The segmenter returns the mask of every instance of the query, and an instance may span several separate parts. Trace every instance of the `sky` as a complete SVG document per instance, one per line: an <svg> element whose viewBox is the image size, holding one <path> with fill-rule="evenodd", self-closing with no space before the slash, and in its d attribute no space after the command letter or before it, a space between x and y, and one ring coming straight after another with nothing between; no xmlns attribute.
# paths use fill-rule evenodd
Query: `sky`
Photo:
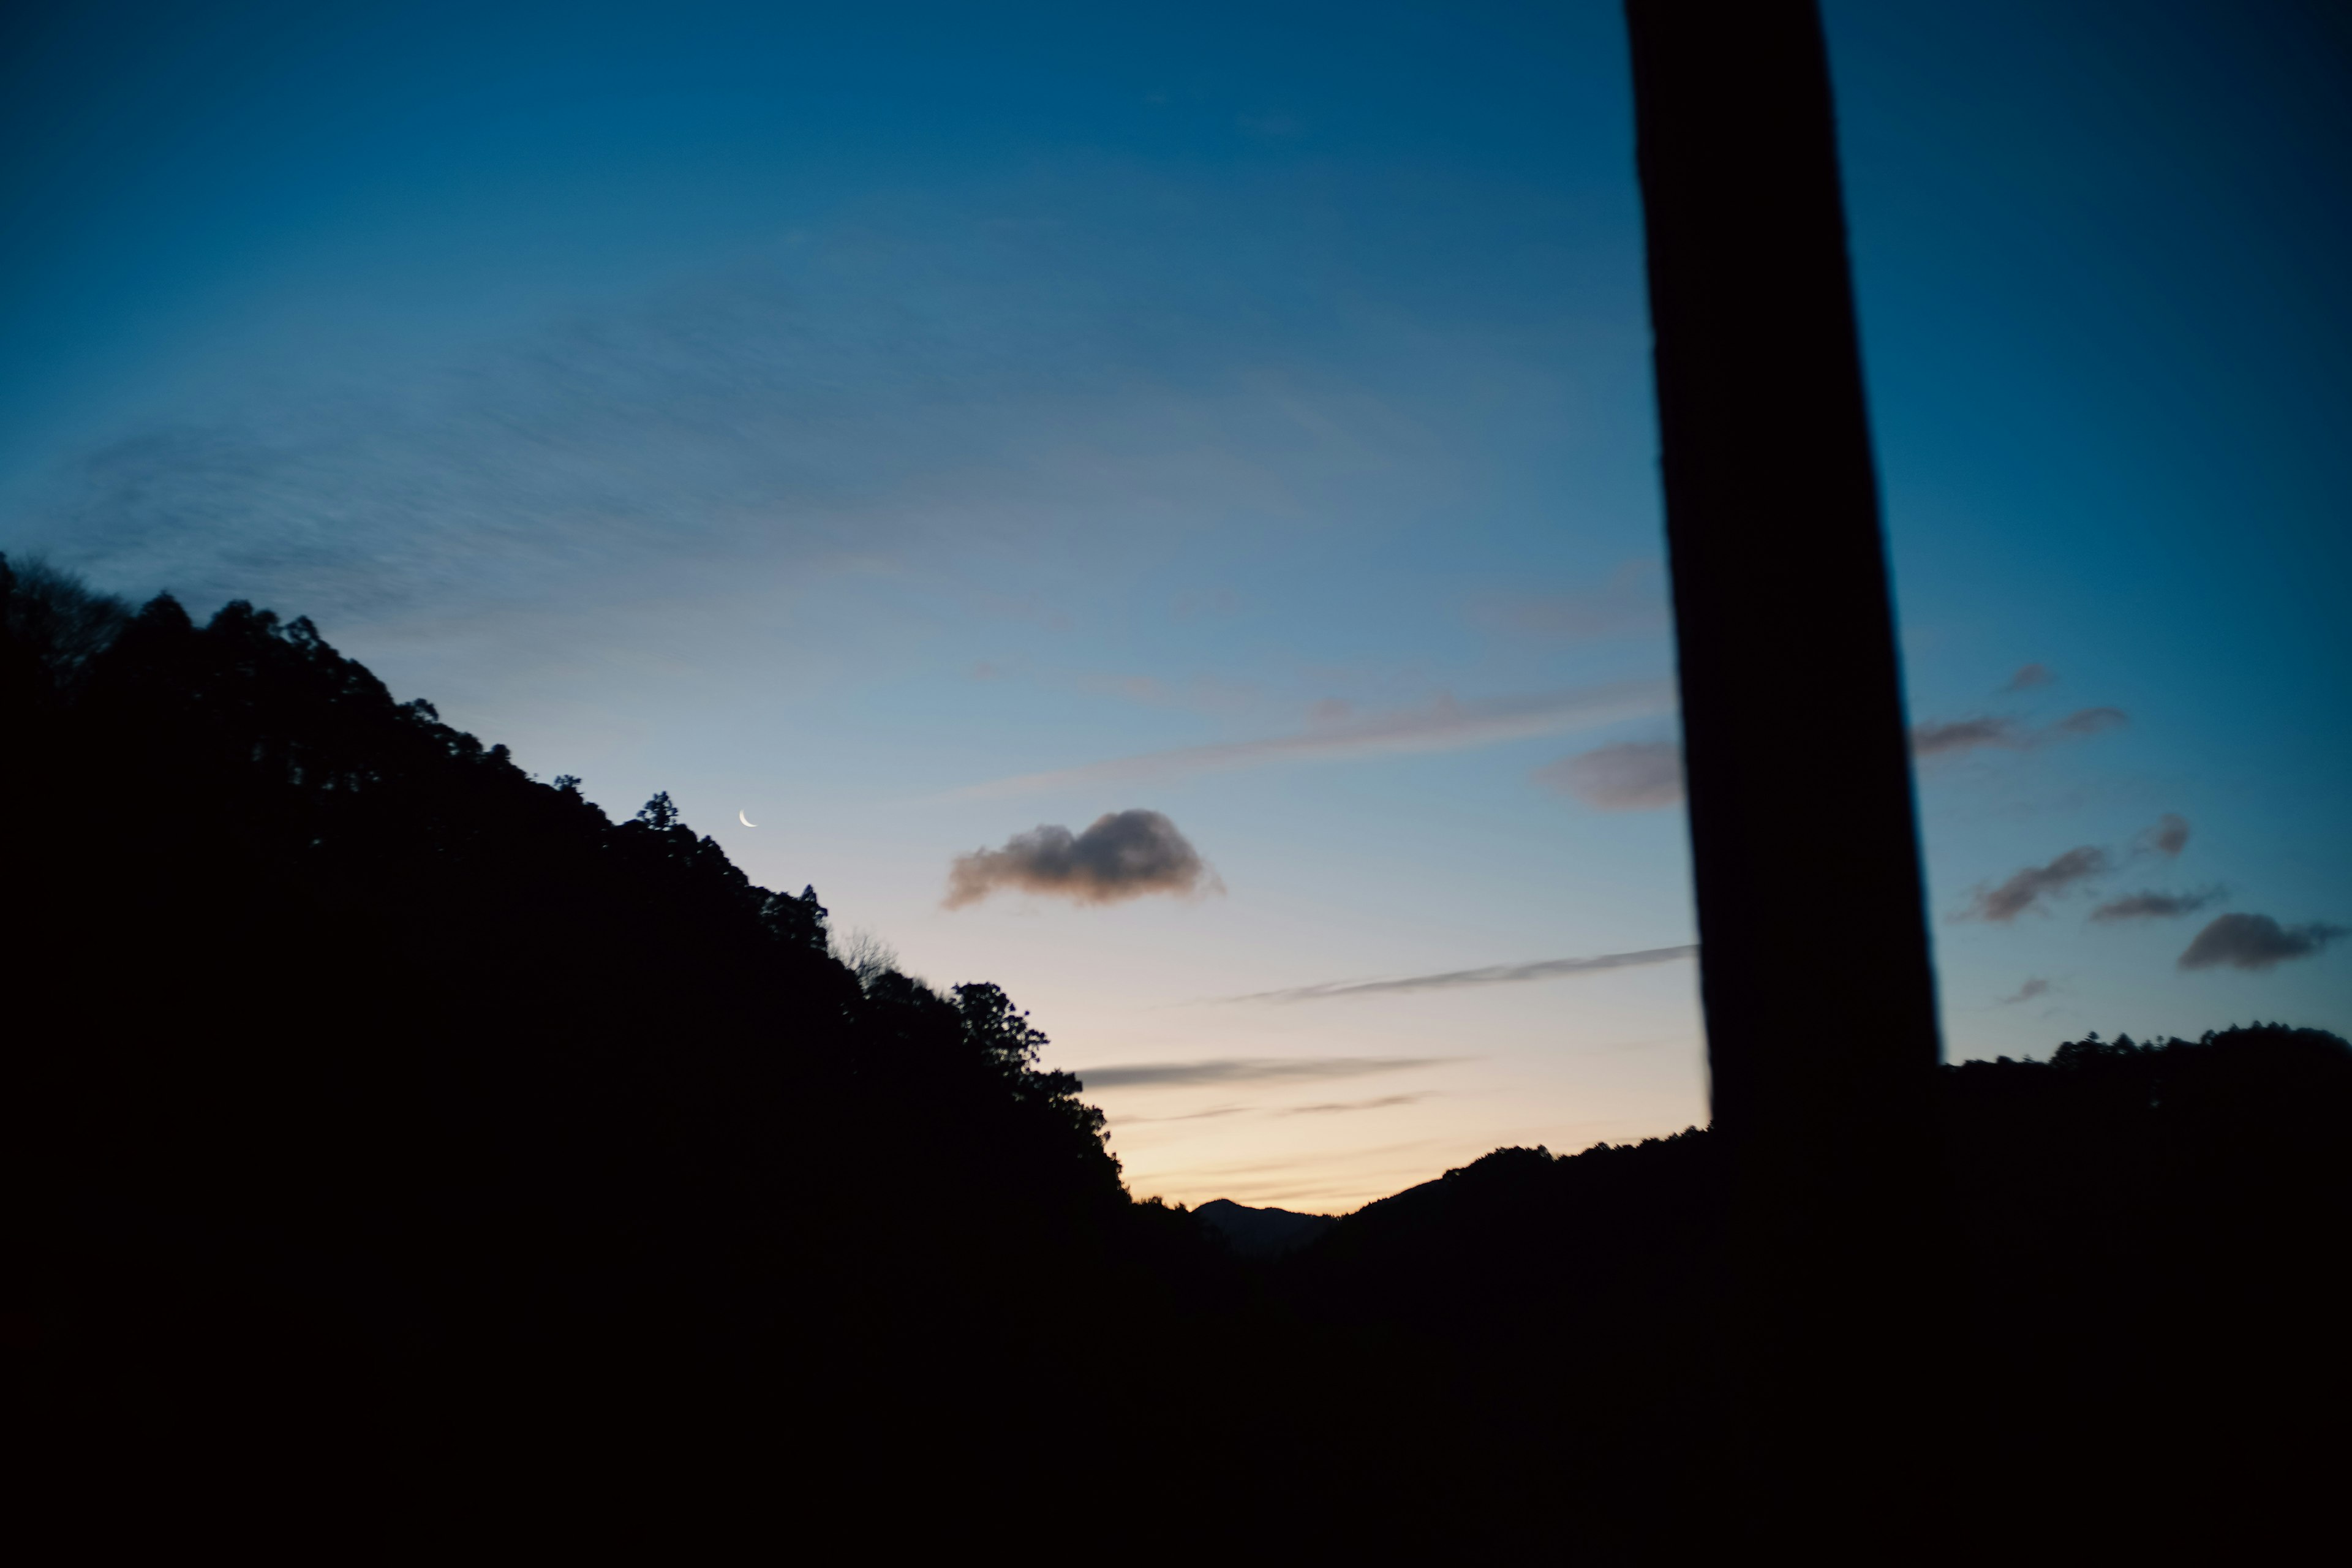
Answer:
<svg viewBox="0 0 2352 1568"><path fill-rule="evenodd" d="M664 789L760 883L817 889L840 933L866 932L933 984L1003 984L1105 1110L1132 1191L1339 1213L1510 1143L1571 1151L1707 1121L1624 36L1612 4L950 5L78 4L11 8L0 101L0 550L42 554L110 591L310 615L331 642L545 778L568 773L615 816ZM2085 1032L2187 1036L2254 1019L2352 1028L2352 24L2318 1L1941 4L1826 4L1861 323L1910 708L1947 1057L2039 1056ZM1819 984L1841 984L1839 934L1822 932Z"/></svg>

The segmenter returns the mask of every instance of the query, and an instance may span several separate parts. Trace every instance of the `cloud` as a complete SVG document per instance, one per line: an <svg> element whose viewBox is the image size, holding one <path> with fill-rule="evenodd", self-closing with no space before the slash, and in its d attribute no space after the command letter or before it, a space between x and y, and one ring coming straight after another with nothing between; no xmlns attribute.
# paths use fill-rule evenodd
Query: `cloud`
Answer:
<svg viewBox="0 0 2352 1568"><path fill-rule="evenodd" d="M1684 798L1681 747L1672 742L1619 743L1566 758L1537 770L1532 778L1543 787L1571 796L1595 809L1617 811L1655 809L1679 805Z"/></svg>
<svg viewBox="0 0 2352 1568"><path fill-rule="evenodd" d="M1251 1108L1244 1106L1230 1105L1169 1116L1138 1116L1125 1115L1108 1118L1112 1121L1121 1125L1135 1123L1165 1122L1220 1118L1244 1112Z"/></svg>
<svg viewBox="0 0 2352 1568"><path fill-rule="evenodd" d="M2006 1005L2020 1004L2048 994L2052 989L2052 982L2042 977L2030 977L2024 982L2016 994L2000 999L2000 1005Z"/></svg>
<svg viewBox="0 0 2352 1568"><path fill-rule="evenodd" d="M2102 706L2080 710L2060 720L2046 734L2085 736L2103 732L2126 724L2129 717L2120 709Z"/></svg>
<svg viewBox="0 0 2352 1568"><path fill-rule="evenodd" d="M1571 796L1595 809L1617 811L1656 809L1678 805L1685 797L1681 747L1671 742L1618 743L1562 759L1536 771L1532 777L1539 786ZM1916 725L1911 735L1913 755L1921 761L1954 757L1983 748L2027 750L2061 738L2097 733L2127 721L2119 709L2099 708L2080 710L2042 730L2032 731L2006 717L1979 717ZM2179 842L2186 842L2186 824L2179 825Z"/></svg>
<svg viewBox="0 0 2352 1568"><path fill-rule="evenodd" d="M1995 888L1978 888L1970 903L1952 918L2007 922L2027 910L2116 867L2107 849L2084 845L2063 854L2045 866L2023 868ZM2092 911L2091 920L2105 921L2186 914L2223 895L2220 887L2188 894L2168 894L2151 891L2117 898ZM2128 858L2155 854L2176 858L2187 845L2190 829L2185 818L2169 812L2134 838ZM2114 710L2088 710L2084 713L2114 713Z"/></svg>
<svg viewBox="0 0 2352 1568"><path fill-rule="evenodd" d="M1504 597L1481 602L1473 608L1476 618L1510 632L1556 641L1579 642L1595 640L1623 633L1665 626L1669 604L1659 561L1645 559L1623 562L1598 592Z"/></svg>
<svg viewBox="0 0 2352 1568"><path fill-rule="evenodd" d="M1424 391L1483 375L1538 401L1563 389L1547 352L1469 324L1267 330L1264 286L1338 253L1310 205L1266 186L1247 198L1261 260L1241 269L1192 215L1207 189L1194 177L1032 165L1007 179L872 196L818 227L641 293L386 356L369 347L370 310L355 308L350 338L309 334L299 350L257 338L193 393L137 423L94 424L74 437L0 521L0 543L54 548L61 563L136 595L168 586L197 607L244 595L339 626L593 601L663 604L716 574L729 584L799 584L822 569L925 563L975 541L1050 542L1120 517L1140 533L1212 512L1282 521L1458 500L1467 481L1425 460L1488 416ZM1392 192L1378 219L1401 235L1425 231L1427 214ZM1467 232L1446 240L1469 266L1494 265L1498 247Z"/></svg>
<svg viewBox="0 0 2352 1568"><path fill-rule="evenodd" d="M1278 1113L1284 1115L1341 1113L1380 1109L1418 1102L1431 1097L1431 1090L1413 1093L1383 1096L1360 1100L1312 1104L1286 1108Z"/></svg>
<svg viewBox="0 0 2352 1568"><path fill-rule="evenodd" d="M1224 997L1219 1001L1289 1003L1369 994L1388 994L1525 982L1629 967L1646 966L1694 957L1698 951L1696 943L1582 958L1567 958L1431 973L1397 979L1329 983Z"/></svg>
<svg viewBox="0 0 2352 1568"><path fill-rule="evenodd" d="M1979 890L1972 903L1957 917L2005 923L2047 899L2061 895L2079 883L2109 868L2110 859L2105 849L2086 845L2066 852L2046 865L2021 869L1997 887Z"/></svg>
<svg viewBox="0 0 2352 1568"><path fill-rule="evenodd" d="M2018 668L2001 689L2004 693L2015 693L2047 686L2055 682L2056 675L2041 662L2030 662Z"/></svg>
<svg viewBox="0 0 2352 1568"><path fill-rule="evenodd" d="M1207 675L1197 675L1178 683L1146 675L1114 677L1086 677L1077 681L1082 689L1106 692L1145 707L1186 710L1202 712L1227 712L1249 710L1259 701L1259 689L1252 684L1227 680Z"/></svg>
<svg viewBox="0 0 2352 1568"><path fill-rule="evenodd" d="M1069 899L1082 904L1109 903L1154 893L1192 894L1223 889L1210 868L1168 817L1154 810L1134 809L1106 814L1075 837L1066 826L1044 825L1011 838L1002 849L984 849L957 858L950 866L945 907L953 910L976 902L1003 889Z"/></svg>
<svg viewBox="0 0 2352 1568"><path fill-rule="evenodd" d="M1335 1080L1440 1065L1462 1058L1389 1057L1342 1057L1335 1058L1218 1058L1191 1061L1117 1065L1076 1071L1087 1089L1260 1082Z"/></svg>
<svg viewBox="0 0 2352 1568"><path fill-rule="evenodd" d="M2176 814L2167 813L2155 825L2139 835L2135 841L2135 849L2144 852L2152 851L2168 858L2178 857L2185 847L2190 836L2190 828L2186 819Z"/></svg>
<svg viewBox="0 0 2352 1568"><path fill-rule="evenodd" d="M1954 721L1924 723L1914 727L1911 739L1914 756L1924 759L1941 755L1957 754L1984 747L2020 749L2029 742L2013 721L2002 718L1976 718Z"/></svg>
<svg viewBox="0 0 2352 1568"><path fill-rule="evenodd" d="M2182 971L2228 966L2259 973L2284 962L2311 956L2333 941L2347 934L2346 928L2317 922L2289 928L2265 914L2231 913L2217 917L2199 933L2176 963Z"/></svg>
<svg viewBox="0 0 2352 1568"><path fill-rule="evenodd" d="M2058 740L2099 733L2128 723L2128 716L2118 708L2100 707L2078 710L2037 731L2006 717L1977 717L1956 721L1926 722L1913 727L1912 746L1914 757L1923 760L1960 755L1979 749L2029 750Z"/></svg>
<svg viewBox="0 0 2352 1568"><path fill-rule="evenodd" d="M1193 773L1230 770L1287 762L1331 761L1363 756L1456 751L1670 711L1674 701L1673 686L1664 680L1643 679L1525 697L1464 703L1444 697L1422 707L1324 722L1300 732L1264 739L1184 748L998 780L954 792L950 798L983 799L1062 789L1158 781Z"/></svg>
<svg viewBox="0 0 2352 1568"><path fill-rule="evenodd" d="M555 599L617 573L639 582L696 561L768 565L887 554L920 534L922 470L951 459L917 447L923 438L998 448L1013 434L977 403L940 411L941 430L921 431L892 399L977 360L986 345L948 331L888 338L872 330L887 310L866 288L832 285L823 269L772 264L703 279L622 309L551 322L501 343L463 352L435 370L226 405L122 435L81 455L53 521L84 568L110 581L170 586L200 605L233 595L260 596L332 619L375 618L414 607Z"/></svg>
<svg viewBox="0 0 2352 1568"><path fill-rule="evenodd" d="M2121 896L2095 908L2088 918L2094 921L2111 922L2136 920L2177 918L2197 910L2225 896L2225 889L2218 886L2181 894L2150 890Z"/></svg>

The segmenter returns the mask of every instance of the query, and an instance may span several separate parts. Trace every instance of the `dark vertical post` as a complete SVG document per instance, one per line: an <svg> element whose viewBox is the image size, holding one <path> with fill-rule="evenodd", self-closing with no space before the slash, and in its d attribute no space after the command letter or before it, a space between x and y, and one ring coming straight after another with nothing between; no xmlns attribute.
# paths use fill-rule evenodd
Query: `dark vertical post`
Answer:
<svg viewBox="0 0 2352 1568"><path fill-rule="evenodd" d="M1775 1536L1913 1518L1927 1478L1918 1442L1936 1417L1925 1379L1937 1228L1931 1097L1938 1048L1904 713L1848 268L1825 49L1813 0L1627 0L1715 1126L1730 1145L1737 1175L1746 1507L1769 1510Z"/></svg>

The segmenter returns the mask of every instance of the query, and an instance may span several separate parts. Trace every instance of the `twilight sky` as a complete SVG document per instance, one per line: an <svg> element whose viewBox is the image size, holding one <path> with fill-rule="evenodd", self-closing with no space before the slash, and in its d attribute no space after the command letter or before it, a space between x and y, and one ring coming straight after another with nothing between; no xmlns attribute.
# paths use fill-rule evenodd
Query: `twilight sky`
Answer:
<svg viewBox="0 0 2352 1568"><path fill-rule="evenodd" d="M80 0L12 12L0 101L0 549L45 552L115 592L273 605L546 776L572 772L616 816L664 788L760 882L819 894L933 983L1002 983L1088 1081L1137 1193L1343 1210L1506 1143L1622 1142L1706 1121L1624 45L1613 4L1045 5L134 5ZM2084 1031L2189 1034L2253 1018L2352 1026L2352 24L2316 2L1832 4L1827 8L1866 357L1902 626L1948 1055L2036 1054ZM1822 931L1819 984L1841 984L1840 933Z"/></svg>

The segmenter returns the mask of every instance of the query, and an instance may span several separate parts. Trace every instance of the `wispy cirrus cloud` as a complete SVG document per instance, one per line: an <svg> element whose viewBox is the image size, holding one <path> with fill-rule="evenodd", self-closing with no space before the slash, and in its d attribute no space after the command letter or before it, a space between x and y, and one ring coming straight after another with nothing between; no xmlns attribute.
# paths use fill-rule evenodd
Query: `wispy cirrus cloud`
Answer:
<svg viewBox="0 0 2352 1568"><path fill-rule="evenodd" d="M2128 715L2113 706L2080 709L2038 730L2010 718L1980 716L1954 721L1924 722L1915 726L1911 736L1913 755L1922 761L1959 756L1981 749L2028 750L2059 740L2096 734L2127 724Z"/></svg>
<svg viewBox="0 0 2352 1568"><path fill-rule="evenodd" d="M1326 983L1219 998L1223 1002L1294 1003L1358 995L1390 994L1520 983L1669 963L1695 957L1698 950L1696 943L1618 953L1495 965L1395 978Z"/></svg>
<svg viewBox="0 0 2352 1568"><path fill-rule="evenodd" d="M2128 715L2117 707L2101 706L2079 710L2067 715L2042 732L2044 736L2087 736L2105 732L2128 724Z"/></svg>
<svg viewBox="0 0 2352 1568"><path fill-rule="evenodd" d="M1084 787L1139 784L1189 774L1292 763L1324 762L1371 756L1449 752L1594 726L1670 710L1675 703L1672 684L1663 679L1638 679L1528 696L1463 703L1444 696L1421 707L1340 718L1291 734L1176 749L991 781L950 793L950 799L984 799Z"/></svg>
<svg viewBox="0 0 2352 1568"><path fill-rule="evenodd" d="M1685 797L1682 751L1674 741L1620 742L1563 758L1536 770L1531 777L1540 787L1572 797L1595 809L1609 811L1660 810L1681 804ZM2122 710L2103 707L2080 710L2038 730L2008 717L1984 716L1915 725L1910 736L1912 755L1922 763L1952 759L1983 749L2026 751L2060 740L2095 734L2128 722Z"/></svg>
<svg viewBox="0 0 2352 1568"><path fill-rule="evenodd" d="M1432 1098L1435 1091L1418 1091L1407 1093L1385 1095L1360 1100L1278 1107L1265 1110L1264 1114L1279 1117L1348 1113L1412 1105ZM1261 1108L1243 1105L1223 1105L1203 1110L1166 1116L1123 1115L1108 1118L1114 1124L1122 1125L1176 1122L1216 1119L1252 1112Z"/></svg>
<svg viewBox="0 0 2352 1568"><path fill-rule="evenodd" d="M1359 1100L1319 1103L1283 1108L1277 1114L1287 1116L1297 1115L1345 1113L1382 1109L1416 1103L1431 1097L1433 1090L1411 1093L1381 1096Z"/></svg>
<svg viewBox="0 0 2352 1568"><path fill-rule="evenodd" d="M1211 1085L1249 1082L1298 1082L1349 1079L1442 1065L1465 1058L1415 1057L1334 1057L1327 1058L1254 1058L1111 1065L1075 1070L1087 1089Z"/></svg>
<svg viewBox="0 0 2352 1568"><path fill-rule="evenodd" d="M1500 629L1545 640L1572 642L1591 641L1625 633L1663 628L1668 624L1669 604L1660 561L1646 559L1623 562L1599 591L1499 597L1482 601L1473 607L1476 618Z"/></svg>
<svg viewBox="0 0 2352 1568"><path fill-rule="evenodd" d="M1015 442L1003 409L1040 391L999 381L993 411L978 399L933 413L929 429L907 416L911 392L979 363L990 348L979 331L941 322L894 334L874 331L891 308L867 282L837 283L816 257L780 255L614 309L580 314L459 353L437 367L289 396L255 391L166 423L125 431L79 456L47 522L76 565L110 583L165 585L201 603L237 594L278 600L340 621L414 608L531 602L599 580L655 580L689 562L795 565L888 555L939 530L926 484L940 468ZM877 265L927 277L940 258L905 251Z"/></svg>
<svg viewBox="0 0 2352 1568"><path fill-rule="evenodd" d="M799 583L816 572L910 568L978 540L1035 542L1097 532L1110 515L1137 526L1234 510L1267 521L1371 505L1411 489L1427 501L1456 494L1453 474L1401 455L1437 450L1477 416L1420 390L1478 374L1548 387L1559 375L1538 353L1495 349L1490 331L1350 331L1344 363L1266 332L1261 276L1202 262L1228 253L1189 216L1204 189L1192 176L1034 169L942 192L878 194L820 224L708 268L464 340L381 357L359 339L296 352L257 343L198 395L164 400L154 416L78 430L0 525L10 551L41 547L109 587L140 595L166 586L200 606L243 595L342 626L700 595L711 581ZM1284 274L1333 252L1304 205L1265 191L1251 225ZM1428 226L1387 191L1382 219L1409 233ZM1467 260L1493 249L1457 236Z"/></svg>
<svg viewBox="0 0 2352 1568"><path fill-rule="evenodd" d="M2227 895L2225 889L2218 886L2182 893L2146 890L2112 899L2091 910L2090 921L2109 923L2129 921L2176 918L2197 911Z"/></svg>
<svg viewBox="0 0 2352 1568"><path fill-rule="evenodd" d="M1680 804L1685 795L1681 747L1671 742L1638 742L1615 744L1562 759L1537 770L1531 777L1542 787L1569 795L1595 809L1612 811L1659 809Z"/></svg>
<svg viewBox="0 0 2352 1568"><path fill-rule="evenodd" d="M1215 1119L1244 1113L1252 1108L1239 1105L1224 1105L1199 1110L1166 1116L1124 1115L1108 1117L1108 1121L1117 1124L1171 1122Z"/></svg>

